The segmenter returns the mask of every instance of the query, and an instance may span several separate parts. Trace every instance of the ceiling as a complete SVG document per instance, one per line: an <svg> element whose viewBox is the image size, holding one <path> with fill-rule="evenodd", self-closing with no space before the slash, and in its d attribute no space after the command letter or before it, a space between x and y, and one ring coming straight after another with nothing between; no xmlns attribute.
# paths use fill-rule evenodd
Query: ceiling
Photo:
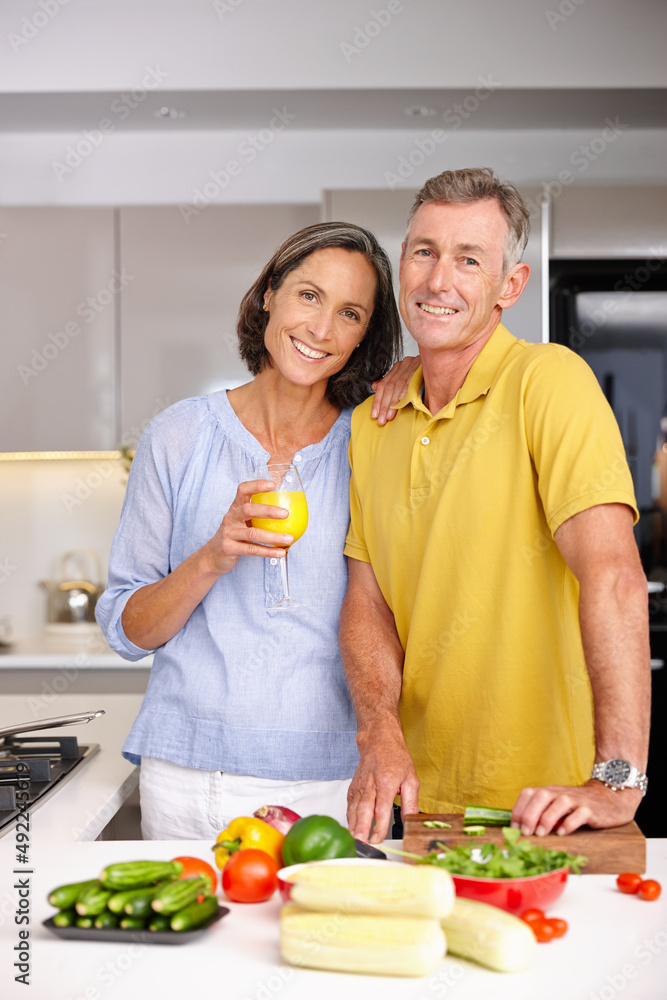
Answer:
<svg viewBox="0 0 667 1000"><path fill-rule="evenodd" d="M105 118L112 121L115 131L232 130L266 127L275 110L287 110L293 130L359 129L364 130L414 129L419 131L468 129L481 130L603 129L606 117L634 128L663 128L667 126L667 89L502 89L490 79L486 87L459 89L386 89L186 91L147 90L128 92L64 93L21 93L0 95L0 132L73 132L96 127Z"/></svg>

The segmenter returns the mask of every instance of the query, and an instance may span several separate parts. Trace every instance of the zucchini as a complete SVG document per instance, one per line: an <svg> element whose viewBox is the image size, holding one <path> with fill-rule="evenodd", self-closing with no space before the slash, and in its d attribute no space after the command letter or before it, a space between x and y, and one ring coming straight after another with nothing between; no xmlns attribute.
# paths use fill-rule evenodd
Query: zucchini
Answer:
<svg viewBox="0 0 667 1000"><path fill-rule="evenodd" d="M97 929L112 928L118 927L120 918L118 914L110 912L107 910L97 916L94 921L94 926Z"/></svg>
<svg viewBox="0 0 667 1000"><path fill-rule="evenodd" d="M62 910L54 915L53 920L54 925L58 927L68 927L75 924L77 916L76 911L72 909Z"/></svg>
<svg viewBox="0 0 667 1000"><path fill-rule="evenodd" d="M530 964L536 948L535 936L527 923L499 908L488 904L457 897L451 914L440 921L446 937L448 954L459 956L500 972L516 972L525 970Z"/></svg>
<svg viewBox="0 0 667 1000"><path fill-rule="evenodd" d="M183 865L179 862L136 861L116 864L107 866L100 874L99 878L105 887L117 891L125 889L136 889L149 886L153 883L167 879L178 879L183 871Z"/></svg>
<svg viewBox="0 0 667 1000"><path fill-rule="evenodd" d="M76 918L75 925L76 927L88 929L93 928L94 924L94 918L91 916L79 916Z"/></svg>
<svg viewBox="0 0 667 1000"><path fill-rule="evenodd" d="M130 930L134 930L143 929L145 926L145 919L137 917L125 916L120 919L119 925L121 929Z"/></svg>
<svg viewBox="0 0 667 1000"><path fill-rule="evenodd" d="M54 889L47 897L49 904L59 909L69 909L73 908L79 896L84 890L94 886L101 886L99 880L95 879L86 881L62 885Z"/></svg>
<svg viewBox="0 0 667 1000"><path fill-rule="evenodd" d="M206 897L201 903L193 902L176 913L171 918L171 929L175 931L186 931L200 926L212 917L218 912L218 902L217 897L212 895ZM208 880L210 889L210 880L206 879Z"/></svg>
<svg viewBox="0 0 667 1000"><path fill-rule="evenodd" d="M103 912L107 907L108 901L113 894L110 890L95 886L91 886L80 894L75 905L76 912L82 916L95 916Z"/></svg>
<svg viewBox="0 0 667 1000"><path fill-rule="evenodd" d="M139 890L132 893L131 897L127 899L123 907L123 913L130 916L139 917L144 919L153 915L153 911L151 907L152 900L155 895L155 889Z"/></svg>
<svg viewBox="0 0 667 1000"><path fill-rule="evenodd" d="M171 916L163 915L154 914L148 924L148 931L159 931L170 930Z"/></svg>
<svg viewBox="0 0 667 1000"><path fill-rule="evenodd" d="M170 915L176 913L193 902L201 895L209 896L211 892L211 883L208 876L202 876L168 883L159 889L153 898L151 904L152 908L155 912Z"/></svg>

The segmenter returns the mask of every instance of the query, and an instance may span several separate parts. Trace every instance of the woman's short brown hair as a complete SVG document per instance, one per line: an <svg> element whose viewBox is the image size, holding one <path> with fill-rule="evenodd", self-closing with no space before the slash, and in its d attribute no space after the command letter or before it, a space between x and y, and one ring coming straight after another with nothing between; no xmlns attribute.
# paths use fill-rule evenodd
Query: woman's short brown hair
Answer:
<svg viewBox="0 0 667 1000"><path fill-rule="evenodd" d="M269 314L263 310L264 296L268 289L277 290L289 273L297 268L313 253L325 248L340 248L361 254L373 267L377 279L373 312L363 339L341 370L329 378L326 393L330 402L342 408L358 404L370 394L370 384L385 374L402 353L402 338L400 321L393 291L391 264L384 250L371 232L351 223L329 222L309 226L288 237L275 252L241 302L237 323L237 331L241 357L252 375L257 375L271 360L265 346L264 336Z"/></svg>

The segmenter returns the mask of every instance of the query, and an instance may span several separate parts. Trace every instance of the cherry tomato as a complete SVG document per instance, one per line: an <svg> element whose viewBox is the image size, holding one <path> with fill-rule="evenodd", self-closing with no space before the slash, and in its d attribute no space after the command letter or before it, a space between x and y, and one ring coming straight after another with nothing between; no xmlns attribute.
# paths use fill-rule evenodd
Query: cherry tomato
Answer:
<svg viewBox="0 0 667 1000"><path fill-rule="evenodd" d="M650 879L641 881L638 890L638 894L643 900L650 901L656 900L661 895L661 886L659 882Z"/></svg>
<svg viewBox="0 0 667 1000"><path fill-rule="evenodd" d="M543 921L545 919L545 915L544 911L538 908L528 908L521 915L521 919L529 924L535 920Z"/></svg>
<svg viewBox="0 0 667 1000"><path fill-rule="evenodd" d="M642 882L642 878L639 874L631 872L625 872L618 875L616 882L618 888L622 893L629 894L635 894L637 893Z"/></svg>
<svg viewBox="0 0 667 1000"><path fill-rule="evenodd" d="M554 938L559 938L564 936L568 929L568 924L564 919L558 918L547 918L546 922L552 927Z"/></svg>
<svg viewBox="0 0 667 1000"><path fill-rule="evenodd" d="M213 867L205 861L198 858L187 856L180 856L171 860L180 862L183 866L183 872L180 876L181 879L185 879L195 877L200 875L209 877L211 881L211 891L214 895L217 889L218 879L217 873Z"/></svg>
<svg viewBox="0 0 667 1000"><path fill-rule="evenodd" d="M222 888L229 899L236 902L251 903L266 901L272 896L278 884L277 875L279 867L275 860L263 851L255 848L250 848L233 853L222 870Z"/></svg>
<svg viewBox="0 0 667 1000"><path fill-rule="evenodd" d="M528 922L528 923L536 938L539 943L546 943L552 941L555 936L555 932L550 920L546 919L542 920L534 919Z"/></svg>

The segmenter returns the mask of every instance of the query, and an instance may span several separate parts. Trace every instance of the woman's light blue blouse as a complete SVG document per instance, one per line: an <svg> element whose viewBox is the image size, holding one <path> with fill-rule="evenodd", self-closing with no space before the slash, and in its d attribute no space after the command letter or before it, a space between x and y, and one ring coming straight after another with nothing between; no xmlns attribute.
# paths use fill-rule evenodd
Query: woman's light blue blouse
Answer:
<svg viewBox="0 0 667 1000"><path fill-rule="evenodd" d="M306 608L267 612L264 603L281 595L280 566L265 558L242 555L233 571L220 577L177 635L156 650L149 685L137 718L123 748L123 756L138 764L142 755L162 758L184 766L286 780L351 778L358 762L353 710L344 675L338 641L339 614L348 581L343 547L349 520L349 476L348 449L351 410L343 410L325 439L295 453L309 507L308 529L289 554L290 594L310 605ZM147 653L126 638L120 621L123 610L133 592L166 576L215 534L241 483L252 479L255 466L268 462L269 455L237 418L224 391L181 401L161 413L147 427L133 460L120 522L112 545L108 586L97 605L97 618L111 647L126 659L136 660Z"/></svg>

